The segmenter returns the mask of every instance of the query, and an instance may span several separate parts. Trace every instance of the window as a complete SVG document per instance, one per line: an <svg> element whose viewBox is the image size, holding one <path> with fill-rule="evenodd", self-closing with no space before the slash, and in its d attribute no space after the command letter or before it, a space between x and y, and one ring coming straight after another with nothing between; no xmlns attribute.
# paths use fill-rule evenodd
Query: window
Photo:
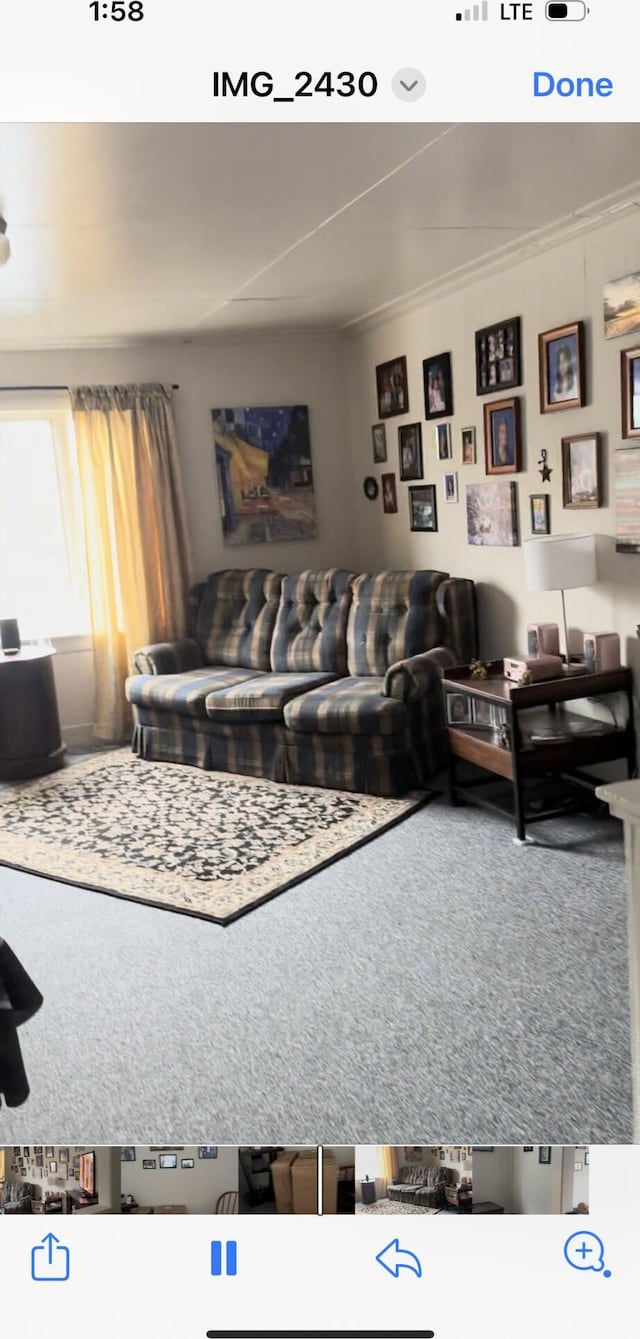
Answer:
<svg viewBox="0 0 640 1339"><path fill-rule="evenodd" d="M14 397L0 397L0 617L17 617L23 639L85 634L90 628L87 582L73 422L66 398L33 402L22 394L19 406Z"/></svg>

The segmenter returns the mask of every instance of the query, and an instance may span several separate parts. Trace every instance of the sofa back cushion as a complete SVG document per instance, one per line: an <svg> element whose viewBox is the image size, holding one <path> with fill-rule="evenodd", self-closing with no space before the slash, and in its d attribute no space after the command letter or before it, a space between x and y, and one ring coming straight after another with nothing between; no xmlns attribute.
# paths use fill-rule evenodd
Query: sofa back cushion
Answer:
<svg viewBox="0 0 640 1339"><path fill-rule="evenodd" d="M400 571L361 575L355 578L352 587L352 600L347 630L348 670L350 675L383 675L389 667L397 661L428 650L439 644L442 621L436 602L436 591L448 574L435 571Z"/></svg>
<svg viewBox="0 0 640 1339"><path fill-rule="evenodd" d="M316 571L305 571L287 576L283 579L280 604L277 615L271 655L272 670L279 672L306 672L321 671L345 675L347 670L346 632L351 600L352 574L340 568Z"/></svg>
<svg viewBox="0 0 640 1339"><path fill-rule="evenodd" d="M211 574L202 587L196 615L196 637L202 648L205 664L234 666L258 670L269 670L271 645L280 596L282 576L266 569L229 569Z"/></svg>

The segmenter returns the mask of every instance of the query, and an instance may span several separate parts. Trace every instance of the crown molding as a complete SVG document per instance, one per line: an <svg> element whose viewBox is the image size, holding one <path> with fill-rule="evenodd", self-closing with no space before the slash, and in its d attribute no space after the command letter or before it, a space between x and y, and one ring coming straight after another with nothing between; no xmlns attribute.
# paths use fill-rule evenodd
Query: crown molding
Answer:
<svg viewBox="0 0 640 1339"><path fill-rule="evenodd" d="M357 337L365 331L380 326L392 317L403 315L424 306L426 300L436 300L460 291L478 282L560 246L576 238L612 225L640 210L640 180L618 192L583 207L546 226L526 232L516 240L495 249L481 258L465 264L426 284L405 293L345 323L341 328L346 337Z"/></svg>

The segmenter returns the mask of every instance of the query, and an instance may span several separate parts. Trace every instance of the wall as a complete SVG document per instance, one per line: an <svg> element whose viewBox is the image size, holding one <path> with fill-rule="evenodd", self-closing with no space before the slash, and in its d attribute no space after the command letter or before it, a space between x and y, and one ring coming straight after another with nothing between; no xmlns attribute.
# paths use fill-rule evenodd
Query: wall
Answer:
<svg viewBox="0 0 640 1339"><path fill-rule="evenodd" d="M188 1214L214 1213L218 1197L226 1191L238 1189L238 1148L218 1147L217 1159L199 1159L197 1145L175 1150L178 1165L176 1170L159 1169L159 1153L147 1147L136 1146L136 1162L122 1162L121 1167L121 1185L123 1194L131 1193L140 1206L186 1205ZM154 1159L157 1165L155 1170L143 1170L143 1159ZM182 1169L180 1163L183 1158L193 1158L194 1169Z"/></svg>
<svg viewBox="0 0 640 1339"><path fill-rule="evenodd" d="M180 384L175 396L175 412L196 581L222 566L265 566L288 572L311 566L350 566L355 546L352 533L351 482L342 343L336 338L303 335L292 338L259 339L206 344L172 343L125 348L3 353L2 378L3 385L136 382L154 380ZM234 548L223 544L214 462L211 425L211 408L248 405L293 403L309 405L318 528L316 540ZM92 705L92 666L90 644L74 642L59 644L55 667L63 726L69 742L83 740Z"/></svg>
<svg viewBox="0 0 640 1339"><path fill-rule="evenodd" d="M512 1149L508 1147L500 1147L496 1146L492 1152L472 1152L472 1177L474 1202L492 1201L503 1206L506 1213L513 1212L512 1179Z"/></svg>
<svg viewBox="0 0 640 1339"><path fill-rule="evenodd" d="M548 1166L538 1162L538 1146L531 1152L525 1154L521 1148L513 1148L513 1191L512 1212L520 1214L559 1214L562 1209L562 1176L563 1150L557 1146L552 1149L551 1162ZM573 1150L569 1150L573 1162Z"/></svg>
<svg viewBox="0 0 640 1339"><path fill-rule="evenodd" d="M560 622L560 596L554 592L526 592L522 549L469 547L466 536L465 484L484 480L483 404L494 397L475 397L474 330L519 314L523 319L524 388L506 394L522 395L524 452L524 471L507 477L517 482L521 539L530 537L529 494L543 490L551 493L551 530L554 534L591 531L606 536L598 586L568 593L568 620L578 650L582 630L615 630L621 634L624 661L640 670L640 643L635 634L638 617L637 587L640 580L640 555L616 555L613 551L613 449L621 443L620 400L620 351L640 343L640 335L605 342L603 334L603 288L606 281L640 268L637 213L474 283L460 292L420 305L370 326L353 338L350 350L350 409L354 464L354 515L358 540L357 567L434 567L478 581L482 655L497 656L526 650L525 625L532 618ZM380 499L370 504L361 490L364 475L393 471L398 476L397 428L400 424L424 419L422 358L452 350L455 416L452 420L453 461L438 462L433 423L423 423L424 480L437 483L438 534L410 533L407 484L397 481L399 514L384 516ZM587 408L543 415L539 411L537 334L580 318L587 321ZM561 437L598 430L604 437L605 507L583 512L562 509ZM407 354L411 413L387 421L388 464L373 465L370 426L377 421L375 364ZM461 465L460 429L473 424L477 431L477 464ZM443 474L450 469L458 471L460 502L446 505L443 498ZM542 485L536 463L544 446L553 471L550 485Z"/></svg>

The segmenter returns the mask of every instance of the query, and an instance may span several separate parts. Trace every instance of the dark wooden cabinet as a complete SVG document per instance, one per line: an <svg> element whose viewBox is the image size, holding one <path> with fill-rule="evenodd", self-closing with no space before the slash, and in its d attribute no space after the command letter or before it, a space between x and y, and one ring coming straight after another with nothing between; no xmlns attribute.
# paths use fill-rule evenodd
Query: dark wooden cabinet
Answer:
<svg viewBox="0 0 640 1339"><path fill-rule="evenodd" d="M49 646L24 646L17 655L0 654L0 780L28 779L52 772L63 765L65 748L62 743L52 660L55 651Z"/></svg>

